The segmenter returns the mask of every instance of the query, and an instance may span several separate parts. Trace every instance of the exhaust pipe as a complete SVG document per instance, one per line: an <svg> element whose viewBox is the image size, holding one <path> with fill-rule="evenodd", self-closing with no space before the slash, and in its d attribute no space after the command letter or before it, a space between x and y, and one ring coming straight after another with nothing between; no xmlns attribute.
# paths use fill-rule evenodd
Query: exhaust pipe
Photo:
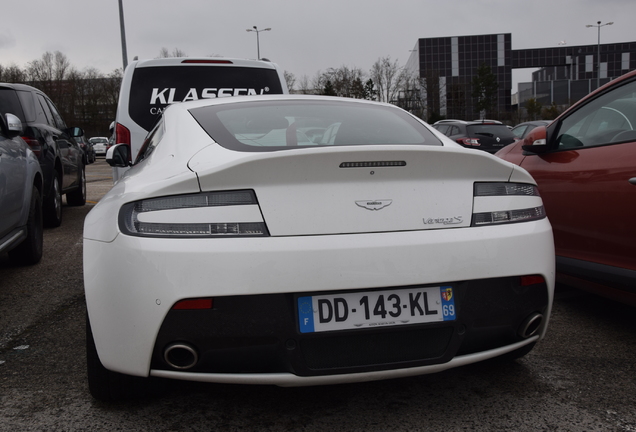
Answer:
<svg viewBox="0 0 636 432"><path fill-rule="evenodd" d="M543 315L535 312L527 317L522 323L518 331L518 335L523 338L527 338L531 337L535 335L539 329L543 320Z"/></svg>
<svg viewBox="0 0 636 432"><path fill-rule="evenodd" d="M186 343L173 343L164 350L164 358L167 364L176 369L181 370L186 370L195 366L198 361L198 353L194 347Z"/></svg>

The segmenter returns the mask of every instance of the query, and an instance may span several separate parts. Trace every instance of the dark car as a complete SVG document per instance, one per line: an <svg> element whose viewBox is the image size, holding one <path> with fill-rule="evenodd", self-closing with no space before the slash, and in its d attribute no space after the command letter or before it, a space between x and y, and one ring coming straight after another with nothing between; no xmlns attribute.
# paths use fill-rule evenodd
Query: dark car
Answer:
<svg viewBox="0 0 636 432"><path fill-rule="evenodd" d="M84 165L90 164L95 162L96 158L95 149L94 151L93 145L84 135L79 137L75 137L75 140L79 145L82 149L84 153Z"/></svg>
<svg viewBox="0 0 636 432"><path fill-rule="evenodd" d="M537 120L531 121L521 123L512 128L512 132L517 140L524 139L530 132L532 130L537 127L542 126L546 126L550 124L552 120Z"/></svg>
<svg viewBox="0 0 636 432"><path fill-rule="evenodd" d="M636 225L633 218L636 213L636 70L609 83L586 97L566 111L547 127L537 127L523 140L504 149L496 155L528 170L537 182L546 210L554 231L557 260L557 280L565 284L590 291L631 304L636 306Z"/></svg>
<svg viewBox="0 0 636 432"><path fill-rule="evenodd" d="M74 139L83 135L82 128L68 128L53 102L41 91L28 85L0 83L0 112L13 114L19 118L24 129L21 135L38 159L43 173L43 203L44 225L51 227L59 226L62 221L62 195L66 194L67 204L73 206L85 205L86 197L85 168L83 151Z"/></svg>
<svg viewBox="0 0 636 432"><path fill-rule="evenodd" d="M503 147L514 142L515 137L507 126L498 121L485 120L481 121L442 120L432 125L438 130L464 147L478 149L486 151L490 153L495 153Z"/></svg>
<svg viewBox="0 0 636 432"><path fill-rule="evenodd" d="M19 136L22 131L22 125L18 118L12 114L0 116L0 253L8 252L11 259L22 264L34 264L40 261L43 249L42 206L41 208L42 172L38 160L25 142Z"/></svg>

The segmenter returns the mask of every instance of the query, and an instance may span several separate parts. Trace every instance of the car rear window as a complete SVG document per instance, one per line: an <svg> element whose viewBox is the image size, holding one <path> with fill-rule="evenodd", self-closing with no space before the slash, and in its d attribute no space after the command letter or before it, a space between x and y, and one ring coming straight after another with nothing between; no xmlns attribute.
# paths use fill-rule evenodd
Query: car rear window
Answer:
<svg viewBox="0 0 636 432"><path fill-rule="evenodd" d="M377 105L370 105L333 101L289 101L245 102L223 105L212 105L189 110L193 116L216 142L229 149L241 151L271 151L294 148L301 146L396 145L443 145L432 132L409 114L397 108Z"/></svg>
<svg viewBox="0 0 636 432"><path fill-rule="evenodd" d="M168 105L172 103L209 98L244 95L275 94L282 94L283 90L276 70L267 68L229 66L219 65L179 65L177 66L164 66L142 67L135 70L131 83L129 114L132 120L148 131L154 126L158 117Z"/></svg>
<svg viewBox="0 0 636 432"><path fill-rule="evenodd" d="M510 138L514 139L514 135L511 131L506 125L498 124L477 124L473 125L467 125L467 135L472 137L473 136L483 136L505 138Z"/></svg>

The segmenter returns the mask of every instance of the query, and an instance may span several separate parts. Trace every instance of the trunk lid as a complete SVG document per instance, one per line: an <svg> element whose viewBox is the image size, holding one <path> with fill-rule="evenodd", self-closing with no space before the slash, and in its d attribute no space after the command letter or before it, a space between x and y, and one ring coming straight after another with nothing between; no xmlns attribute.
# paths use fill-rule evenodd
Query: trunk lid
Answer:
<svg viewBox="0 0 636 432"><path fill-rule="evenodd" d="M202 191L251 189L255 191L264 220L272 236L320 235L388 232L433 229L450 229L470 226L473 206L473 185L475 181L508 181L513 169L511 165L486 153L445 147L419 146L381 146L316 148L260 153L233 153L234 158L225 153L229 151L214 144L204 149L192 158L188 166L197 173ZM217 162L224 157L228 160L223 165Z"/></svg>

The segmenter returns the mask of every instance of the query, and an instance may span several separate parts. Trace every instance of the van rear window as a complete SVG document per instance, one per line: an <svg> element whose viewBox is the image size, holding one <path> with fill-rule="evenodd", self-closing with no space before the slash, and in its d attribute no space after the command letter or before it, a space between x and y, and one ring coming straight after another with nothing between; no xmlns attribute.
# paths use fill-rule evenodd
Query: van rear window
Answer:
<svg viewBox="0 0 636 432"><path fill-rule="evenodd" d="M179 102L220 97L268 94L282 94L283 90L276 69L247 67L211 65L178 65L180 66L143 67L136 70L132 79L129 108L129 116L143 128L149 131L155 123L158 117L168 105Z"/></svg>

